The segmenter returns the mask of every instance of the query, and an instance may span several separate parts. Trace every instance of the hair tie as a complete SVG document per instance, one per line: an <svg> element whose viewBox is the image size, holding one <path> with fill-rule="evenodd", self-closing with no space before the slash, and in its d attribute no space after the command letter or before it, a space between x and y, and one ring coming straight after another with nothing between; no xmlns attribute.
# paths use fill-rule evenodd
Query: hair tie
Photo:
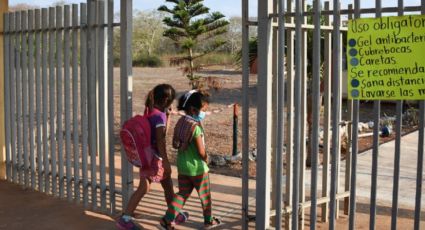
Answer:
<svg viewBox="0 0 425 230"><path fill-rule="evenodd" d="M185 100L182 107L185 108L186 104L191 96L193 94L197 92L197 90L192 90L188 91L185 95L184 94Z"/></svg>

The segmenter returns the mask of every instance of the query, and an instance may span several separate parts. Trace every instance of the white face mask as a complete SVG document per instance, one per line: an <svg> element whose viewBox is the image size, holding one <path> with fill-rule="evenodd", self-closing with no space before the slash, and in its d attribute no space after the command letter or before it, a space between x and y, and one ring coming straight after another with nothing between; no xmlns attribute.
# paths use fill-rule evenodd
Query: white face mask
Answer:
<svg viewBox="0 0 425 230"><path fill-rule="evenodd" d="M204 120L206 116L206 113L204 111L199 111L201 112L197 115L194 115L193 117L196 121L200 122Z"/></svg>

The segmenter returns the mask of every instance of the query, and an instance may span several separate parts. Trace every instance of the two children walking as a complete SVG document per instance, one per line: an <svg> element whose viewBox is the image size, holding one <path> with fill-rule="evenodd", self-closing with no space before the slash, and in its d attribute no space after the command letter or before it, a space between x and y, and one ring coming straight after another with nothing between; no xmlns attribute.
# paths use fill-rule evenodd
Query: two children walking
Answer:
<svg viewBox="0 0 425 230"><path fill-rule="evenodd" d="M151 142L154 152L162 158L162 165L164 173L160 182L164 190L164 194L168 208L160 223L165 229L174 229L174 225L184 222L188 217L188 213L181 211L185 203L192 193L193 189L197 190L202 206L204 218L204 225L206 229L220 225L220 220L212 216L212 206L210 189L209 170L207 163L207 155L205 150L204 131L202 122L205 118L209 102L209 96L205 93L195 90L190 91L179 98L178 106L178 110L184 111L186 115L181 117L174 128L173 141L173 147L178 149L177 162L179 192L175 195L171 178L171 168L166 150L166 132L168 129L168 117L167 113L175 98L175 91L171 85L163 84L155 87L148 95L146 102L145 116L147 114L151 128ZM117 223L118 229L141 229L133 223L132 217L138 204L144 196L149 191L152 180L141 172L140 175L140 183L137 189L131 197L124 213Z"/></svg>

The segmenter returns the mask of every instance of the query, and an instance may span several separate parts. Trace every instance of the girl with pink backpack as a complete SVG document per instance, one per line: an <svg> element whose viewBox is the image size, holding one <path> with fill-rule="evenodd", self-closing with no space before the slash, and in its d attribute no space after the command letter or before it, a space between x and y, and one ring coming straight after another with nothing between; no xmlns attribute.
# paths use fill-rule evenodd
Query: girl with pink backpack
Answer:
<svg viewBox="0 0 425 230"><path fill-rule="evenodd" d="M135 230L140 228L132 221L134 212L142 198L150 189L151 182L160 182L164 190L164 195L168 206L172 201L174 193L171 175L171 167L168 158L166 149L167 113L175 98L175 90L171 85L165 84L160 84L150 91L147 97L145 105L145 111L143 116L136 116L124 123L123 128L120 134L123 146L125 148L128 160L134 165L140 168L140 182L138 188L132 195L123 214L119 219L116 224L118 228L123 230L130 229ZM188 214L180 213L180 222L184 222L187 218Z"/></svg>

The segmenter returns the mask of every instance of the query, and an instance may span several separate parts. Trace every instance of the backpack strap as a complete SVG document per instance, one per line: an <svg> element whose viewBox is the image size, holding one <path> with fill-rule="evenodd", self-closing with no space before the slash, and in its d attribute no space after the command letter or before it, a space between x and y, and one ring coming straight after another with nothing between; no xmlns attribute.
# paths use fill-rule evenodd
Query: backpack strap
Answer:
<svg viewBox="0 0 425 230"><path fill-rule="evenodd" d="M145 109L143 115L144 116L149 116L147 117L153 116L160 113L160 111L159 110L154 108L155 109L150 109L149 107L145 107Z"/></svg>

